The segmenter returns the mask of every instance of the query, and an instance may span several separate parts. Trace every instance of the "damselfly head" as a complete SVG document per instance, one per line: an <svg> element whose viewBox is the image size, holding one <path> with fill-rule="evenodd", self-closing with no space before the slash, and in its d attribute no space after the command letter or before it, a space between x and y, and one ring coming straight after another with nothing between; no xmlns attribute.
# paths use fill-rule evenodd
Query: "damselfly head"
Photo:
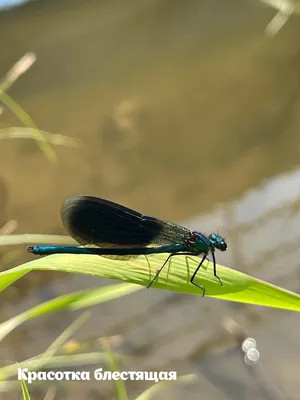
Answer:
<svg viewBox="0 0 300 400"><path fill-rule="evenodd" d="M209 239L213 247L221 251L226 251L227 247L227 243L225 241L222 237L214 233L209 236Z"/></svg>

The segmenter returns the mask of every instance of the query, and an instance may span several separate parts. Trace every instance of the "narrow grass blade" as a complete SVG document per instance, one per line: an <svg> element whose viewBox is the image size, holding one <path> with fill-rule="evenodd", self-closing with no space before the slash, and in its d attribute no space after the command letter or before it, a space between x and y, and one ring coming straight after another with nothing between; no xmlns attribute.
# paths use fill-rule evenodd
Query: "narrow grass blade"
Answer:
<svg viewBox="0 0 300 400"><path fill-rule="evenodd" d="M78 242L77 242L69 236L63 235L56 235L34 234L12 234L8 235L0 235L0 246L16 245L23 244L31 244L36 242L42 244L52 244L54 243L58 245L78 245Z"/></svg>
<svg viewBox="0 0 300 400"><path fill-rule="evenodd" d="M173 385L177 383L191 383L195 381L196 381L197 377L195 374L191 374L187 375L181 376L175 381L162 381L155 384L140 395L135 399L138 400L151 400L156 395L162 391L167 387L171 385Z"/></svg>
<svg viewBox="0 0 300 400"><path fill-rule="evenodd" d="M23 400L30 400L30 397L28 389L24 380L22 378L21 382L21 386L22 390Z"/></svg>
<svg viewBox="0 0 300 400"><path fill-rule="evenodd" d="M104 338L102 342L104 346L104 352L106 353L107 357L107 364L112 372L118 371L120 370L118 364L118 363L113 353L107 340ZM118 400L127 400L128 398L127 394L126 387L123 380L119 379L118 379L116 380L115 381L116 389L118 397Z"/></svg>
<svg viewBox="0 0 300 400"><path fill-rule="evenodd" d="M0 236L9 235L10 235L17 229L18 225L17 221L12 219L12 220L7 221L0 229Z"/></svg>
<svg viewBox="0 0 300 400"><path fill-rule="evenodd" d="M64 355L54 356L43 360L43 367L48 369L52 368L73 367L80 366L80 367L92 365L101 363L100 362L104 364L107 360L107 355L103 352L94 352L92 353L86 353L71 355ZM17 366L14 364L0 368L0 389L2 381L16 375ZM28 368L28 370L34 370L40 366L40 361L38 356L33 359L26 360L19 363L19 368ZM122 356L115 356L121 359L128 360L128 357Z"/></svg>
<svg viewBox="0 0 300 400"><path fill-rule="evenodd" d="M44 138L38 137L35 132L34 133L32 128L24 127L9 127L11 128L0 129L0 140L9 139L32 139L44 142L45 138L49 144L67 147L75 148L79 148L82 143L80 139L70 137L65 135L59 134L50 133L40 129L39 131Z"/></svg>
<svg viewBox="0 0 300 400"><path fill-rule="evenodd" d="M27 114L23 108L1 89L0 90L0 99L3 103L7 107L16 115L23 124L32 130L32 134L35 141L51 163L56 164L57 162L57 158L56 154L53 149L46 140L35 125L31 117Z"/></svg>
<svg viewBox="0 0 300 400"><path fill-rule="evenodd" d="M46 314L65 309L76 310L83 308L88 307L115 299L134 292L141 289L141 286L130 284L116 284L94 289L90 289L79 291L61 296L38 305L0 324L0 341L4 339L11 331L26 321L42 316Z"/></svg>
<svg viewBox="0 0 300 400"><path fill-rule="evenodd" d="M32 52L27 52L20 58L9 70L5 75L5 77L1 80L0 84L0 88L1 90L6 91L16 82L18 78L30 69L35 62L36 60L36 54Z"/></svg>
<svg viewBox="0 0 300 400"><path fill-rule="evenodd" d="M92 314L89 312L85 312L78 318L57 338L55 340L42 355L41 354L38 358L39 363L36 367L35 370L40 370L44 365L44 360L46 362L54 356L56 352L58 352L64 343L83 325L90 316ZM37 357L34 357L34 359L37 359Z"/></svg>

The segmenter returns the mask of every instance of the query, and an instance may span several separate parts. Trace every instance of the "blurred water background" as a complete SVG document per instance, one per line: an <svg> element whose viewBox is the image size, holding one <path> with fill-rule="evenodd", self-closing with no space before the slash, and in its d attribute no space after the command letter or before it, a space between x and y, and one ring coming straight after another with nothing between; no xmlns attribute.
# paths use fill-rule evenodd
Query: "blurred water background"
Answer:
<svg viewBox="0 0 300 400"><path fill-rule="evenodd" d="M299 293L300 218L300 68L299 17L293 14L284 26L271 38L265 30L277 11L258 1L242 0L159 0L102 1L37 0L0 11L1 77L27 51L35 52L37 63L7 91L31 116L39 128L49 132L64 134L83 140L82 147L75 149L56 147L58 165L52 166L32 140L1 140L0 145L0 227L12 218L18 222L16 233L64 233L59 216L60 205L65 198L75 194L88 194L110 199L147 214L174 221L207 233L218 231L227 238L228 251L217 258L221 263ZM137 293L93 308L93 317L77 335L82 340L107 335L122 335L124 339L122 350L137 357L131 369L172 369L180 374L197 373L198 381L189 385L176 385L157 395L158 399L265 399L299 399L299 319L296 313L225 302L199 297L146 289ZM111 282L86 276L32 272L1 294L1 321L41 302L62 294ZM20 361L43 351L79 314L66 312L25 324L6 338L0 345L0 360ZM261 355L261 371L255 375L245 365L224 327L224 322L231 315L258 343ZM114 386L107 382L78 382L57 391L57 399L116 399ZM0 129L21 124L5 107L0 116ZM7 269L31 258L21 247L5 265ZM150 382L128 382L128 389L132 398L148 386ZM43 389L34 389L33 399L43 398ZM3 399L15 399L16 394L7 393Z"/></svg>

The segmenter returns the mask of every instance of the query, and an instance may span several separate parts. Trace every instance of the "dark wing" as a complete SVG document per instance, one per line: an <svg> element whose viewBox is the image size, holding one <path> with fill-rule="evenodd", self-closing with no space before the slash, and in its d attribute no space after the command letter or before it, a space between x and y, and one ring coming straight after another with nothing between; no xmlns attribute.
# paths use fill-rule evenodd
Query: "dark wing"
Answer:
<svg viewBox="0 0 300 400"><path fill-rule="evenodd" d="M64 225L69 234L81 244L94 244L101 247L108 247L109 244L114 247L142 247L151 244L168 244L176 242L181 242L190 237L191 233L188 229L172 223L154 218L145 216L133 210L128 208L104 199L88 196L75 196L66 200L62 206L61 213L61 217Z"/></svg>

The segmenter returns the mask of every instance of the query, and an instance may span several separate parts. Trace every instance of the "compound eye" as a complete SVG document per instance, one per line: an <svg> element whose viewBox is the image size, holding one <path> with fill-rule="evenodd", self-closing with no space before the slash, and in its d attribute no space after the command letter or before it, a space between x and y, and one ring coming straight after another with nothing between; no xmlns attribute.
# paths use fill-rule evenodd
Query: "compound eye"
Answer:
<svg viewBox="0 0 300 400"><path fill-rule="evenodd" d="M220 250L222 251L226 251L227 247L227 243L224 241L223 240L220 244Z"/></svg>

